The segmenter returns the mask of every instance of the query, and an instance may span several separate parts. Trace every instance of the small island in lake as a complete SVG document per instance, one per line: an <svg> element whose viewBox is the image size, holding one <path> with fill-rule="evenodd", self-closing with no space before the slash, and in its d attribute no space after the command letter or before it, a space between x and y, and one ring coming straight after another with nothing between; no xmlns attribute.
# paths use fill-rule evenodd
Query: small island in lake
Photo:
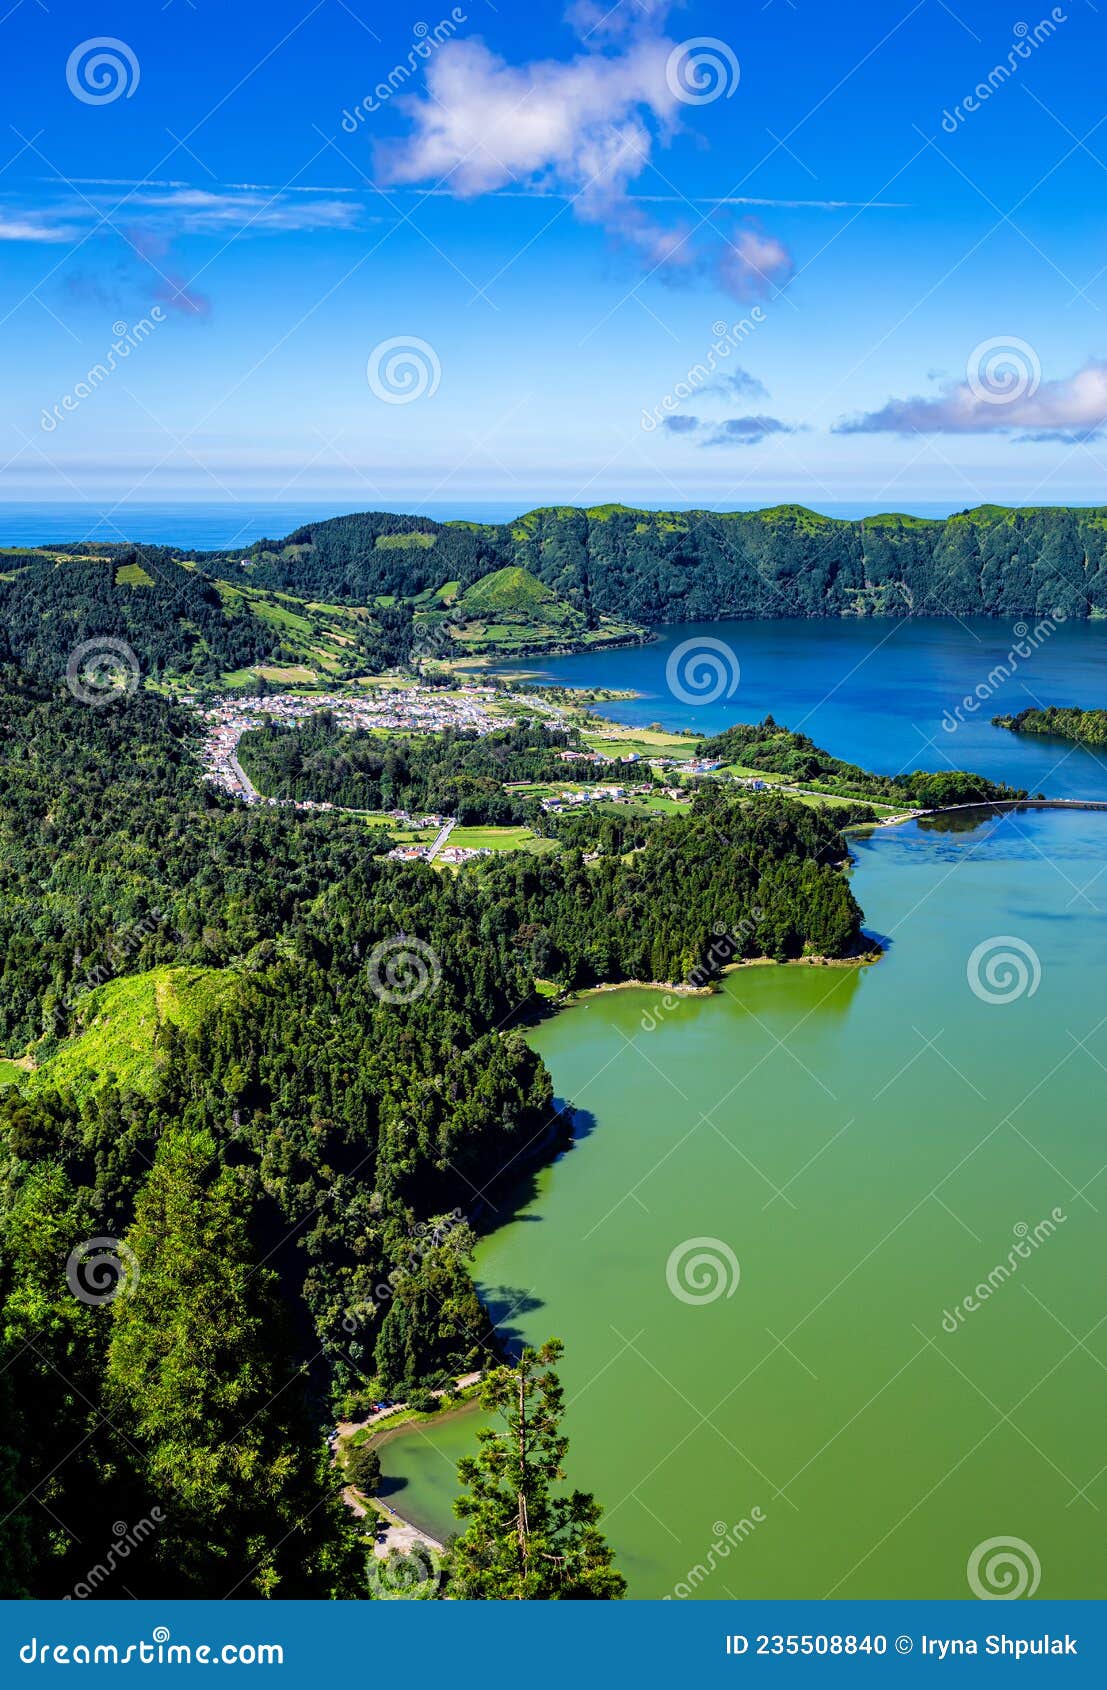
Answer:
<svg viewBox="0 0 1107 1690"><path fill-rule="evenodd" d="M1045 736L1092 745L1107 744L1107 709L1049 706L1039 708L1029 707L1013 715L1001 715L993 718L993 725L1026 735Z"/></svg>

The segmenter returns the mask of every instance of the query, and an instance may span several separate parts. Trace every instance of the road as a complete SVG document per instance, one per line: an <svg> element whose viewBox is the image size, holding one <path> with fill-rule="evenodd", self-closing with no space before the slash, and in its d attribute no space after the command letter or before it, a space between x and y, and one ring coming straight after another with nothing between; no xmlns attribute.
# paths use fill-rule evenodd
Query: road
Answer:
<svg viewBox="0 0 1107 1690"><path fill-rule="evenodd" d="M228 758L229 764L241 784L246 797L252 801L258 801L261 796L241 767L235 752L231 752Z"/></svg>
<svg viewBox="0 0 1107 1690"><path fill-rule="evenodd" d="M451 818L445 824L428 850L426 860L429 862L433 861L438 852L444 847L452 831L457 824L455 819Z"/></svg>

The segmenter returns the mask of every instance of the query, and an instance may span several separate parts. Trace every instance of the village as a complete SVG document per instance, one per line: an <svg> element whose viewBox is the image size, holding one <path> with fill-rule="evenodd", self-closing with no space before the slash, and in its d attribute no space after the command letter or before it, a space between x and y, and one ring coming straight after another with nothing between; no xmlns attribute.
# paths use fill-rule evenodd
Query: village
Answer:
<svg viewBox="0 0 1107 1690"><path fill-rule="evenodd" d="M469 685L455 692L424 686L379 687L364 696L349 694L284 694L224 699L200 711L206 729L201 756L207 781L248 802L277 802L260 796L239 767L236 748L242 735L266 719L291 726L325 710L331 712L343 728L430 733L451 729L485 735L504 727L506 718L489 707L494 700L524 705L560 723L562 714L544 701L501 694L492 686ZM328 805L300 799L295 806L302 809L329 809Z"/></svg>
<svg viewBox="0 0 1107 1690"><path fill-rule="evenodd" d="M363 695L344 693L301 695L285 693L223 699L200 710L205 729L201 757L206 781L245 803L319 813L337 808L325 800L268 797L257 791L236 755L242 735L266 721L293 726L322 711L330 711L342 728L389 732L434 733L452 729L484 736L503 728L517 706L542 717L553 727L569 728L568 716L560 707L533 694L515 695L487 685L466 684L452 691L415 685L382 685ZM535 794L542 811L552 815L595 803L626 804L654 799L684 804L691 796L678 777L711 775L722 767L718 761L662 755L646 757L633 748L618 756L592 749L565 749L558 754L571 786ZM379 818L409 837L395 844L387 855L400 862L426 861L454 868L491 853L492 845L449 842L458 822L453 816L395 808ZM614 762L650 777L628 782L589 781L592 770L610 771ZM767 784L758 778L738 782L755 790Z"/></svg>

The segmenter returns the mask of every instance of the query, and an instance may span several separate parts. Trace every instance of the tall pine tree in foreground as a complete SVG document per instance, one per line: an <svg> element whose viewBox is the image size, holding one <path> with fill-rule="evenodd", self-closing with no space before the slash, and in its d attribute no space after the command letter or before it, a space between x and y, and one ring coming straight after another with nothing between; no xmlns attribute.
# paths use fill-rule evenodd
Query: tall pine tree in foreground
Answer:
<svg viewBox="0 0 1107 1690"><path fill-rule="evenodd" d="M564 1393L554 1366L564 1350L559 1340L551 1340L536 1351L525 1348L517 1368L496 1368L482 1386L481 1405L501 1415L507 1429L484 1429L479 1435L479 1453L458 1462L459 1477L468 1490L455 1504L455 1512L469 1523L451 1548L449 1594L466 1599L619 1599L626 1593L625 1581L615 1568L613 1554L598 1526L603 1510L589 1493L562 1490L562 1461L569 1443L560 1428Z"/></svg>

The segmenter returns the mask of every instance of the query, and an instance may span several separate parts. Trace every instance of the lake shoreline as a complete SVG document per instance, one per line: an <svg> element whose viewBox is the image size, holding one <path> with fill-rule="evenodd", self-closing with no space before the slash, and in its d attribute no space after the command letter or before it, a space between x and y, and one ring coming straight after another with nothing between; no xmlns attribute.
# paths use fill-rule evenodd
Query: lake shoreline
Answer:
<svg viewBox="0 0 1107 1690"><path fill-rule="evenodd" d="M707 998L716 996L722 979L747 968L780 967L826 967L839 968L871 966L881 960L884 953L883 947L871 947L867 950L840 957L813 955L782 959L766 956L746 958L726 965L721 972L720 978L703 986L696 986L683 982L673 983L634 979L575 989L556 1001L554 1008L555 1013L585 999L616 992L634 989L692 998Z"/></svg>

